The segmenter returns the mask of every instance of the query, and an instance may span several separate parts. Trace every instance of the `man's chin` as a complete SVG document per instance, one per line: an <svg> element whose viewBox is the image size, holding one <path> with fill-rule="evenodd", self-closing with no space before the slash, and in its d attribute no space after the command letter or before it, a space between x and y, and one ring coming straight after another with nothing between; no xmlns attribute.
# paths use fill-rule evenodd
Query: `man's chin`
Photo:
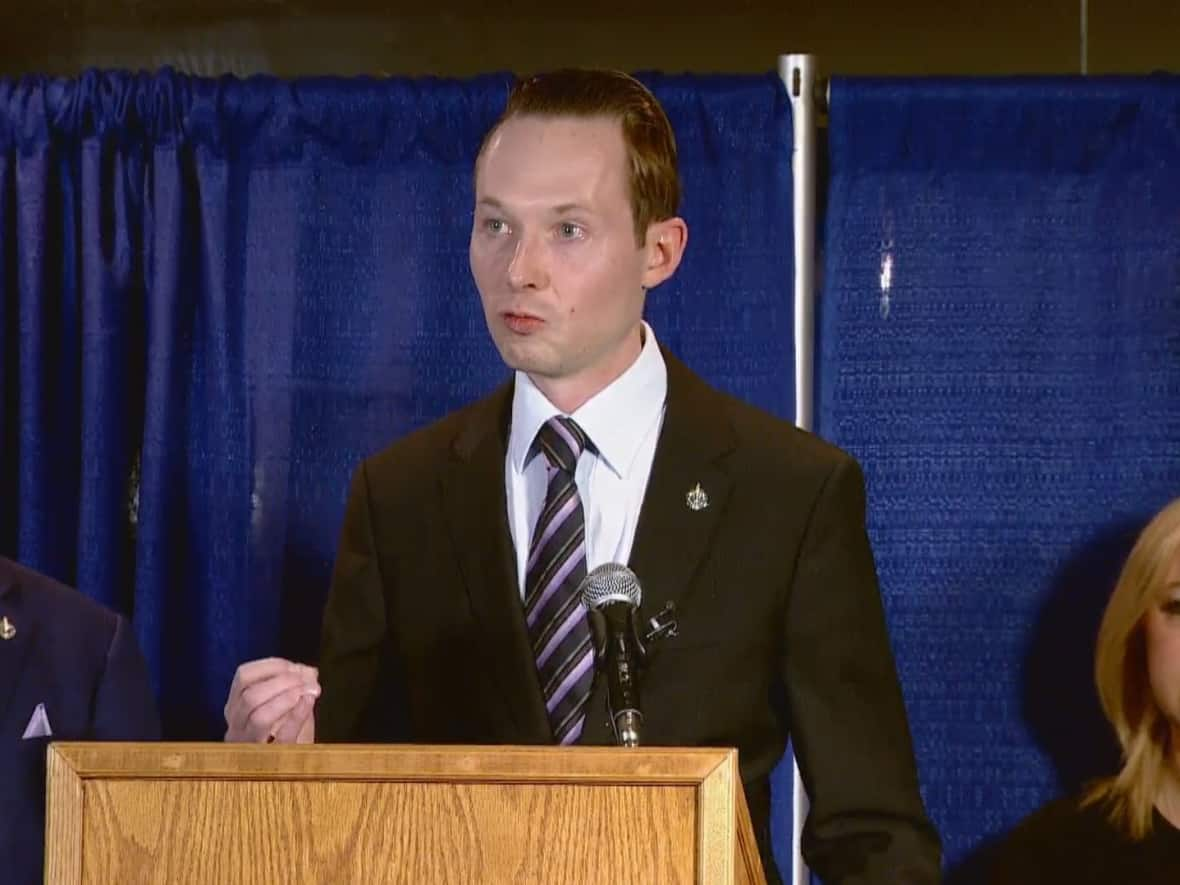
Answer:
<svg viewBox="0 0 1180 885"><path fill-rule="evenodd" d="M548 379L561 374L551 363L537 360L521 360L513 362L506 361L510 369L522 372L534 379Z"/></svg>
<svg viewBox="0 0 1180 885"><path fill-rule="evenodd" d="M503 361L510 369L544 377L549 375L554 371L557 361L540 352L540 348L533 346L527 341L496 341L497 348Z"/></svg>

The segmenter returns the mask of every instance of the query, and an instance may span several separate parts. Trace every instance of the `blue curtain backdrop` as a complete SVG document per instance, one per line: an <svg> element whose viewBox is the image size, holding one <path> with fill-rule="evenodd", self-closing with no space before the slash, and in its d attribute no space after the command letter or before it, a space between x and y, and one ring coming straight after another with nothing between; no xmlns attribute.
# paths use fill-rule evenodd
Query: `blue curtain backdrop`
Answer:
<svg viewBox="0 0 1180 885"><path fill-rule="evenodd" d="M818 343L818 431L860 457L867 471L871 532L917 748L925 798L943 836L953 882L978 880L991 840L1040 803L1117 764L1092 686L1092 649L1099 616L1131 541L1153 511L1180 492L1180 78L986 81L836 81L831 87L831 172Z"/></svg>
<svg viewBox="0 0 1180 885"><path fill-rule="evenodd" d="M199 79L163 72L155 76L91 72L75 80L0 81L0 388L5 398L0 427L0 549L135 617L171 738L219 738L221 710L235 666L273 653L313 661L348 480L362 456L488 391L507 376L486 333L467 263L472 163L482 135L504 105L509 80L499 75L470 81ZM789 419L793 414L791 105L777 76L761 77L645 77L669 111L680 146L691 245L679 274L649 296L649 318L662 341L715 384Z"/></svg>

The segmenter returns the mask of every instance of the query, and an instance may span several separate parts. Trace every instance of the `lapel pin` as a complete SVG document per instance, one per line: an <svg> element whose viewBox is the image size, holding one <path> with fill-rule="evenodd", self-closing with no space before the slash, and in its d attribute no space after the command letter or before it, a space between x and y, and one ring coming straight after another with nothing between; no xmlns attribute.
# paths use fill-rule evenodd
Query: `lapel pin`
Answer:
<svg viewBox="0 0 1180 885"><path fill-rule="evenodd" d="M707 493L702 488L699 482L686 495L686 504L689 509L695 512L700 511L708 507L709 501Z"/></svg>
<svg viewBox="0 0 1180 885"><path fill-rule="evenodd" d="M8 616L0 617L0 639L6 640L10 640L16 635L16 629L14 624L10 621Z"/></svg>

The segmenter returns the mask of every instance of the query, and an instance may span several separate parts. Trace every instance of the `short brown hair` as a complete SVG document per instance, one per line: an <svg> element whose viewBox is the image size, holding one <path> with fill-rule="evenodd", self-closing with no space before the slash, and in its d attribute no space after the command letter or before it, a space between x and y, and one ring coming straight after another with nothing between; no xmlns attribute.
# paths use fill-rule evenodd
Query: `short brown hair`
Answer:
<svg viewBox="0 0 1180 885"><path fill-rule="evenodd" d="M610 117L620 121L629 162L628 189L637 241L643 245L649 224L676 216L679 206L681 187L677 166L677 150L672 127L662 107L649 90L634 77L618 71L587 69L562 69L521 79L514 84L504 111L485 137L480 156L492 136L504 122L516 116L533 115L537 116Z"/></svg>

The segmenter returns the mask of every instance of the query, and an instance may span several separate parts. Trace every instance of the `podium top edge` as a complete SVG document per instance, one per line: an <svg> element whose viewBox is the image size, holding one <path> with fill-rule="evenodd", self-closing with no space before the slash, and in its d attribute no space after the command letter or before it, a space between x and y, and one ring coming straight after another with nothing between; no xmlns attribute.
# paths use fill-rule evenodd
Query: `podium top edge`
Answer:
<svg viewBox="0 0 1180 885"><path fill-rule="evenodd" d="M721 768L737 779L737 750L730 748L648 747L636 748L594 747L425 745L417 744L335 744L275 745L181 742L122 743L110 742L62 742L49 745L50 768L64 766L80 779L325 780L376 782L527 783L601 783L647 785L699 785Z"/></svg>

